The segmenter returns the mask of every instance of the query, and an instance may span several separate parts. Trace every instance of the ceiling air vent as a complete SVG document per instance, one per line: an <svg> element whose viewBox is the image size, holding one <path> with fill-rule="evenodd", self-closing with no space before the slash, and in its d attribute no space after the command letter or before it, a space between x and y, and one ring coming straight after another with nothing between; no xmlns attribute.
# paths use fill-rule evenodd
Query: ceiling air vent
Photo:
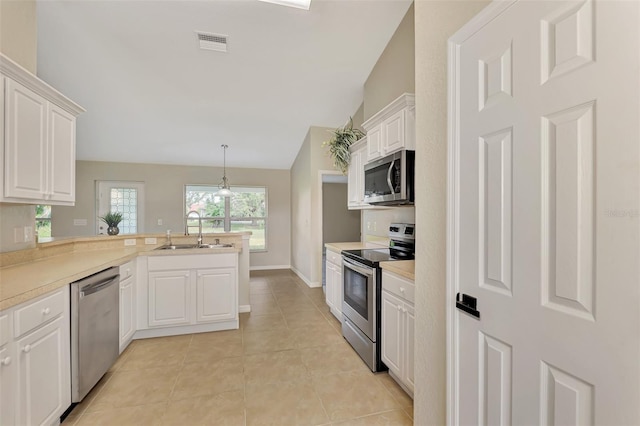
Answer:
<svg viewBox="0 0 640 426"><path fill-rule="evenodd" d="M198 39L200 48L206 50L210 50L223 52L227 52L227 48L228 36L210 33L196 32Z"/></svg>

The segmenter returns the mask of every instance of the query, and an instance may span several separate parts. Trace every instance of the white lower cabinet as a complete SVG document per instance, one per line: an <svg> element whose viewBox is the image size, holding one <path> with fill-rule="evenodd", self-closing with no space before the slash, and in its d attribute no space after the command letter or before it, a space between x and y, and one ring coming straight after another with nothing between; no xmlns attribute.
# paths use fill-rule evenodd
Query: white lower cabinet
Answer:
<svg viewBox="0 0 640 426"><path fill-rule="evenodd" d="M415 286L413 282L397 275L383 270L382 275L382 285L381 308L382 324L381 337L382 341L381 348L381 359L389 369L389 373L409 394L413 395L414 387L414 329L415 325L414 292Z"/></svg>
<svg viewBox="0 0 640 426"><path fill-rule="evenodd" d="M0 328L1 332L0 345L0 425L47 425L55 423L71 404L70 365L70 323L68 286L64 288L12 308L0 313ZM60 301L64 302L60 310L56 304Z"/></svg>
<svg viewBox="0 0 640 426"><path fill-rule="evenodd" d="M131 341L136 331L136 290L135 286L136 282L136 265L135 260L133 260L119 267L120 278L119 313L119 338L120 354L124 351Z"/></svg>
<svg viewBox="0 0 640 426"><path fill-rule="evenodd" d="M142 301L137 305L145 311L139 316L137 337L146 337L221 329L238 328L238 266L236 253L194 255L150 256L147 260L146 290L142 288L137 295L145 298L143 305ZM160 334L154 334L153 329L168 329ZM196 328L201 327L213 326L208 328Z"/></svg>
<svg viewBox="0 0 640 426"><path fill-rule="evenodd" d="M340 321L342 321L342 305L343 293L342 270L342 257L340 253L327 249L326 254L325 276L326 280L325 292L326 302L329 307L332 314Z"/></svg>

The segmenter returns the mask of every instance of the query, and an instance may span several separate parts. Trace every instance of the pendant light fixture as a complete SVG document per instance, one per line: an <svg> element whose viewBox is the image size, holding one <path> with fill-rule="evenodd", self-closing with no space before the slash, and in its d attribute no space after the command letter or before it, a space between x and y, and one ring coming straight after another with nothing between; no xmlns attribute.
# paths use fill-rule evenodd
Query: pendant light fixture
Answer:
<svg viewBox="0 0 640 426"><path fill-rule="evenodd" d="M230 190L230 186L228 180L226 176L226 150L228 147L228 145L224 144L220 146L224 149L223 166L223 176L221 181L219 185L219 191L215 194L216 196L227 197L232 195L232 191Z"/></svg>

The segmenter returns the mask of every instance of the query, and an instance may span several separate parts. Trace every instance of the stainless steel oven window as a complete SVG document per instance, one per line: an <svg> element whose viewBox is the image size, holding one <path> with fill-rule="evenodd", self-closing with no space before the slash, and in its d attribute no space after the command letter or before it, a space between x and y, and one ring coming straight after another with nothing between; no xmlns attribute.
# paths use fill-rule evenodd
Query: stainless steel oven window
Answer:
<svg viewBox="0 0 640 426"><path fill-rule="evenodd" d="M369 277L348 267L344 275L344 301L348 304L360 315L368 321L370 312L368 312L368 281Z"/></svg>

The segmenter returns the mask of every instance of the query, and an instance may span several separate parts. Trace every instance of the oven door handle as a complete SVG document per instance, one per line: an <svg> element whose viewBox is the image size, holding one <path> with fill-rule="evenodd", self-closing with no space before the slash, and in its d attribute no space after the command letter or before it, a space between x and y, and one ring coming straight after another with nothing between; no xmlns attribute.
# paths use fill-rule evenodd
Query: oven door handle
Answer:
<svg viewBox="0 0 640 426"><path fill-rule="evenodd" d="M343 265L355 271L367 276L371 276L373 275L372 268L365 265L363 265L350 259L343 257Z"/></svg>
<svg viewBox="0 0 640 426"><path fill-rule="evenodd" d="M388 170L387 173L387 183L391 192L391 194L395 194L394 187L391 180L391 176L395 162L395 158L394 160L392 160Z"/></svg>

